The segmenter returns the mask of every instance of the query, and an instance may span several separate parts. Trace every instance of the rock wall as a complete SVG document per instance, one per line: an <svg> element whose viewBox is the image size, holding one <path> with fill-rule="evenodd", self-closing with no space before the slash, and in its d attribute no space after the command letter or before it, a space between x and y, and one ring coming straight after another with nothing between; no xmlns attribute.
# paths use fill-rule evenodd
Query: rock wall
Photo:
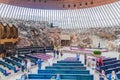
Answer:
<svg viewBox="0 0 120 80"><path fill-rule="evenodd" d="M57 43L58 44L60 44L60 29L58 28L51 28L49 23L45 21L37 21L39 22L32 21L28 20L30 21L17 20L13 19L2 19L1 17L0 21L5 25L7 25L3 23L13 24L18 27L19 35L19 40L17 44L15 45L18 47L31 46L29 45L36 46L42 46L46 47L44 46L49 46L53 45Z"/></svg>

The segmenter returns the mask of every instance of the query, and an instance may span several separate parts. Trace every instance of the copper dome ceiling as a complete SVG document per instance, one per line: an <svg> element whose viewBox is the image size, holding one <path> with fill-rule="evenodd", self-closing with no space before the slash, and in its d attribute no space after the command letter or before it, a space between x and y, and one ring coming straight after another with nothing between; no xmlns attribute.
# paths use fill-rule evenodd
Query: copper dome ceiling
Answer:
<svg viewBox="0 0 120 80"><path fill-rule="evenodd" d="M79 9L76 4L76 7L78 8L73 9L73 8L60 8L56 7L52 8L49 7L45 8L37 8L36 9L34 5L36 4L36 7L39 5L37 4L39 4L43 2L47 5L48 0L47 0L44 2L44 0L40 0L42 1L39 3L39 0L23 0L25 1L17 0L0 0L3 3L0 3L0 18L5 18L25 20L42 21L47 21L51 23L54 23L52 24L61 27L59 28L70 29L87 28L104 27L111 27L120 26L120 1L116 0L83 0L79 0L82 1L93 1L93 5L95 6L86 7L82 6ZM73 1L74 0L65 0L64 2L61 0L50 0L49 1L49 2L51 1L51 5L52 3L53 2L59 2L61 1L63 3L67 2L66 3L63 7L67 7L65 5L67 5L68 1L69 3ZM34 7L30 7L28 6L33 5ZM25 3L27 4L23 4L23 2ZM59 3L58 7L60 5ZM96 6L94 5L97 4ZM23 6L25 7L20 7ZM98 1L98 3L96 2ZM57 3L55 4L57 5ZM81 5L83 5L82 3ZM12 1L14 2L11 2Z"/></svg>
<svg viewBox="0 0 120 80"><path fill-rule="evenodd" d="M0 4L1 3L17 6L30 8L43 9L55 9L60 10L63 9L61 10L66 9L76 9L85 8L99 6L112 3L120 0L0 0Z"/></svg>

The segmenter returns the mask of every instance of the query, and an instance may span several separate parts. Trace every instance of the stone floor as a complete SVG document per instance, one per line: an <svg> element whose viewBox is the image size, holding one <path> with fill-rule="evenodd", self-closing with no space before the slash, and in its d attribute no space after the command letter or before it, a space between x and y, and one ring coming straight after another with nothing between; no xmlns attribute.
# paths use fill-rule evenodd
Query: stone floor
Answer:
<svg viewBox="0 0 120 80"><path fill-rule="evenodd" d="M22 72L20 71L17 73L13 73L10 75L6 77L4 76L0 73L1 77L2 75L2 80L14 80L19 79L22 74ZM118 52L110 51L109 52L105 52L101 54L104 56L109 57L118 57L119 53ZM75 57L76 55L77 54L69 53L64 53L63 57L61 57L58 59L54 59L53 62L56 63L56 61L65 59L67 57ZM99 74L95 71L88 67L86 68L91 71L89 72L92 74L94 74L94 80L99 80ZM32 69L32 73L36 73L37 75L37 66L33 66ZM46 65L47 67L48 65L48 61L46 61L42 63L42 69L44 69ZM84 62L84 55L81 54L80 57L81 62L82 61L83 64ZM53 55L53 53L49 53L47 54ZM92 56L87 56L90 57ZM107 80L107 79L106 78L106 80Z"/></svg>

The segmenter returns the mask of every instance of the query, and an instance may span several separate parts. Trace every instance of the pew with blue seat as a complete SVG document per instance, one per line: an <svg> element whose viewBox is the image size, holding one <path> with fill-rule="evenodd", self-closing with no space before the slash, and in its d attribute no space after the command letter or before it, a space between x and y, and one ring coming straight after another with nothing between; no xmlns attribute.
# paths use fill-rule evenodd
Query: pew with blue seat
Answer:
<svg viewBox="0 0 120 80"><path fill-rule="evenodd" d="M8 72L4 69L0 67L0 72L4 74L3 75L7 76L12 73L10 72Z"/></svg>
<svg viewBox="0 0 120 80"><path fill-rule="evenodd" d="M54 46L49 46L45 48L45 52L48 53L55 51L54 50Z"/></svg>
<svg viewBox="0 0 120 80"><path fill-rule="evenodd" d="M119 80L120 78L120 72L119 70L116 74L118 78Z"/></svg>
<svg viewBox="0 0 120 80"><path fill-rule="evenodd" d="M26 56L20 55L17 57L25 60L28 59ZM29 58L32 63L33 63L32 66L35 64L36 65L37 64L35 59Z"/></svg>
<svg viewBox="0 0 120 80"><path fill-rule="evenodd" d="M25 79L28 80L51 80L49 79ZM61 79L64 80L77 80L75 79ZM19 78L18 80L20 80Z"/></svg>
<svg viewBox="0 0 120 80"><path fill-rule="evenodd" d="M31 62L35 64L36 66L37 64L37 62L36 64L37 60L30 58L29 58Z"/></svg>
<svg viewBox="0 0 120 80"><path fill-rule="evenodd" d="M117 72L120 71L120 65L119 67L111 68L107 70L105 70L105 73L106 75L111 73L113 71Z"/></svg>
<svg viewBox="0 0 120 80"><path fill-rule="evenodd" d="M22 54L22 55L26 54L30 54L30 49L28 48L20 48L16 51L18 51L18 54Z"/></svg>
<svg viewBox="0 0 120 80"><path fill-rule="evenodd" d="M30 59L31 61L31 62L35 63L36 66L36 62L38 61L38 58L36 57L30 56L32 55L25 54L25 57Z"/></svg>
<svg viewBox="0 0 120 80"><path fill-rule="evenodd" d="M100 67L100 70L106 70L112 68L119 67L120 66L120 62L115 63L111 64L110 64L103 66Z"/></svg>
<svg viewBox="0 0 120 80"><path fill-rule="evenodd" d="M6 61L4 62L12 63L10 64L16 65L20 68L22 66L20 62L17 62L6 57L2 58Z"/></svg>
<svg viewBox="0 0 120 80"><path fill-rule="evenodd" d="M87 74L60 74L60 78L63 79L68 79L81 80L94 80L93 75ZM28 79L49 79L53 76L56 76L56 74L28 74Z"/></svg>
<svg viewBox="0 0 120 80"><path fill-rule="evenodd" d="M46 66L45 69L67 69L80 70L86 70L86 67L82 66Z"/></svg>
<svg viewBox="0 0 120 80"><path fill-rule="evenodd" d="M11 60L12 59L18 62L22 62L22 59L20 58L16 58L18 57L11 56Z"/></svg>
<svg viewBox="0 0 120 80"><path fill-rule="evenodd" d="M69 64L63 63L54 63L53 66L85 66L81 63L67 63Z"/></svg>
<svg viewBox="0 0 120 80"><path fill-rule="evenodd" d="M93 75L87 74L60 74L60 78L63 80L64 79L69 79L82 80L94 80L93 77ZM56 74L28 74L28 79L50 79L52 76L56 76Z"/></svg>
<svg viewBox="0 0 120 80"><path fill-rule="evenodd" d="M81 61L70 61L60 60L62 61L57 61L57 63L81 63Z"/></svg>
<svg viewBox="0 0 120 80"><path fill-rule="evenodd" d="M28 54L25 54L25 57L35 59L37 62L38 58L33 56L32 56Z"/></svg>
<svg viewBox="0 0 120 80"><path fill-rule="evenodd" d="M5 62L1 60L0 59L0 64L4 66L5 67L9 68L9 69L14 71L15 73L19 71L19 69L18 69L12 65L10 65L10 64Z"/></svg>
<svg viewBox="0 0 120 80"><path fill-rule="evenodd" d="M25 59L26 59L26 57L21 55L18 55L18 58Z"/></svg>
<svg viewBox="0 0 120 80"><path fill-rule="evenodd" d="M112 64L115 63L120 62L120 60L113 60L111 61L103 62L104 65Z"/></svg>
<svg viewBox="0 0 120 80"><path fill-rule="evenodd" d="M86 67L84 67L82 63L80 62L82 61L74 61L60 60L62 61L57 61L57 63L54 63L53 66L47 66L46 65L45 70L38 70L38 74L28 74L28 80L34 79L32 80L36 79L40 79L38 80L45 79L43 80L51 79L52 76L56 76L58 73L60 76L61 80L66 80L64 79L71 80L94 80L93 77L94 76L89 74L91 73L87 70L86 71Z"/></svg>
<svg viewBox="0 0 120 80"><path fill-rule="evenodd" d="M49 70L38 70L38 74L46 74L44 73L53 74L90 74L89 70L74 70L68 69L70 70L62 69L60 70L56 69L53 69Z"/></svg>
<svg viewBox="0 0 120 80"><path fill-rule="evenodd" d="M117 58L107 58L102 60L104 61L102 62L112 61L113 60L117 60Z"/></svg>

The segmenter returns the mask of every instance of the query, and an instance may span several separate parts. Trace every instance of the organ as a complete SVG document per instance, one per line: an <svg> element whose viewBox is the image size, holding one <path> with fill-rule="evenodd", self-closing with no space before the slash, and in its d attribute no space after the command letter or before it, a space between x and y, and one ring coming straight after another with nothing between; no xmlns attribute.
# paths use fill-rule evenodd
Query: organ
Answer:
<svg viewBox="0 0 120 80"><path fill-rule="evenodd" d="M3 43L9 42L16 43L18 40L18 28L16 28L13 24L11 28L8 23L5 27L1 22L0 24L0 44L5 44Z"/></svg>
<svg viewBox="0 0 120 80"><path fill-rule="evenodd" d="M14 47L14 46L18 41L18 28L16 28L13 24L11 28L8 23L5 27L0 21L0 56L1 58L1 55L4 55L2 54L1 53L5 53L7 49L8 51L9 49Z"/></svg>
<svg viewBox="0 0 120 80"><path fill-rule="evenodd" d="M7 23L7 28L6 26L7 30L7 33L6 36L7 34L6 38L10 39L10 27Z"/></svg>
<svg viewBox="0 0 120 80"><path fill-rule="evenodd" d="M4 37L4 28L2 23L0 23L0 39L3 39Z"/></svg>

